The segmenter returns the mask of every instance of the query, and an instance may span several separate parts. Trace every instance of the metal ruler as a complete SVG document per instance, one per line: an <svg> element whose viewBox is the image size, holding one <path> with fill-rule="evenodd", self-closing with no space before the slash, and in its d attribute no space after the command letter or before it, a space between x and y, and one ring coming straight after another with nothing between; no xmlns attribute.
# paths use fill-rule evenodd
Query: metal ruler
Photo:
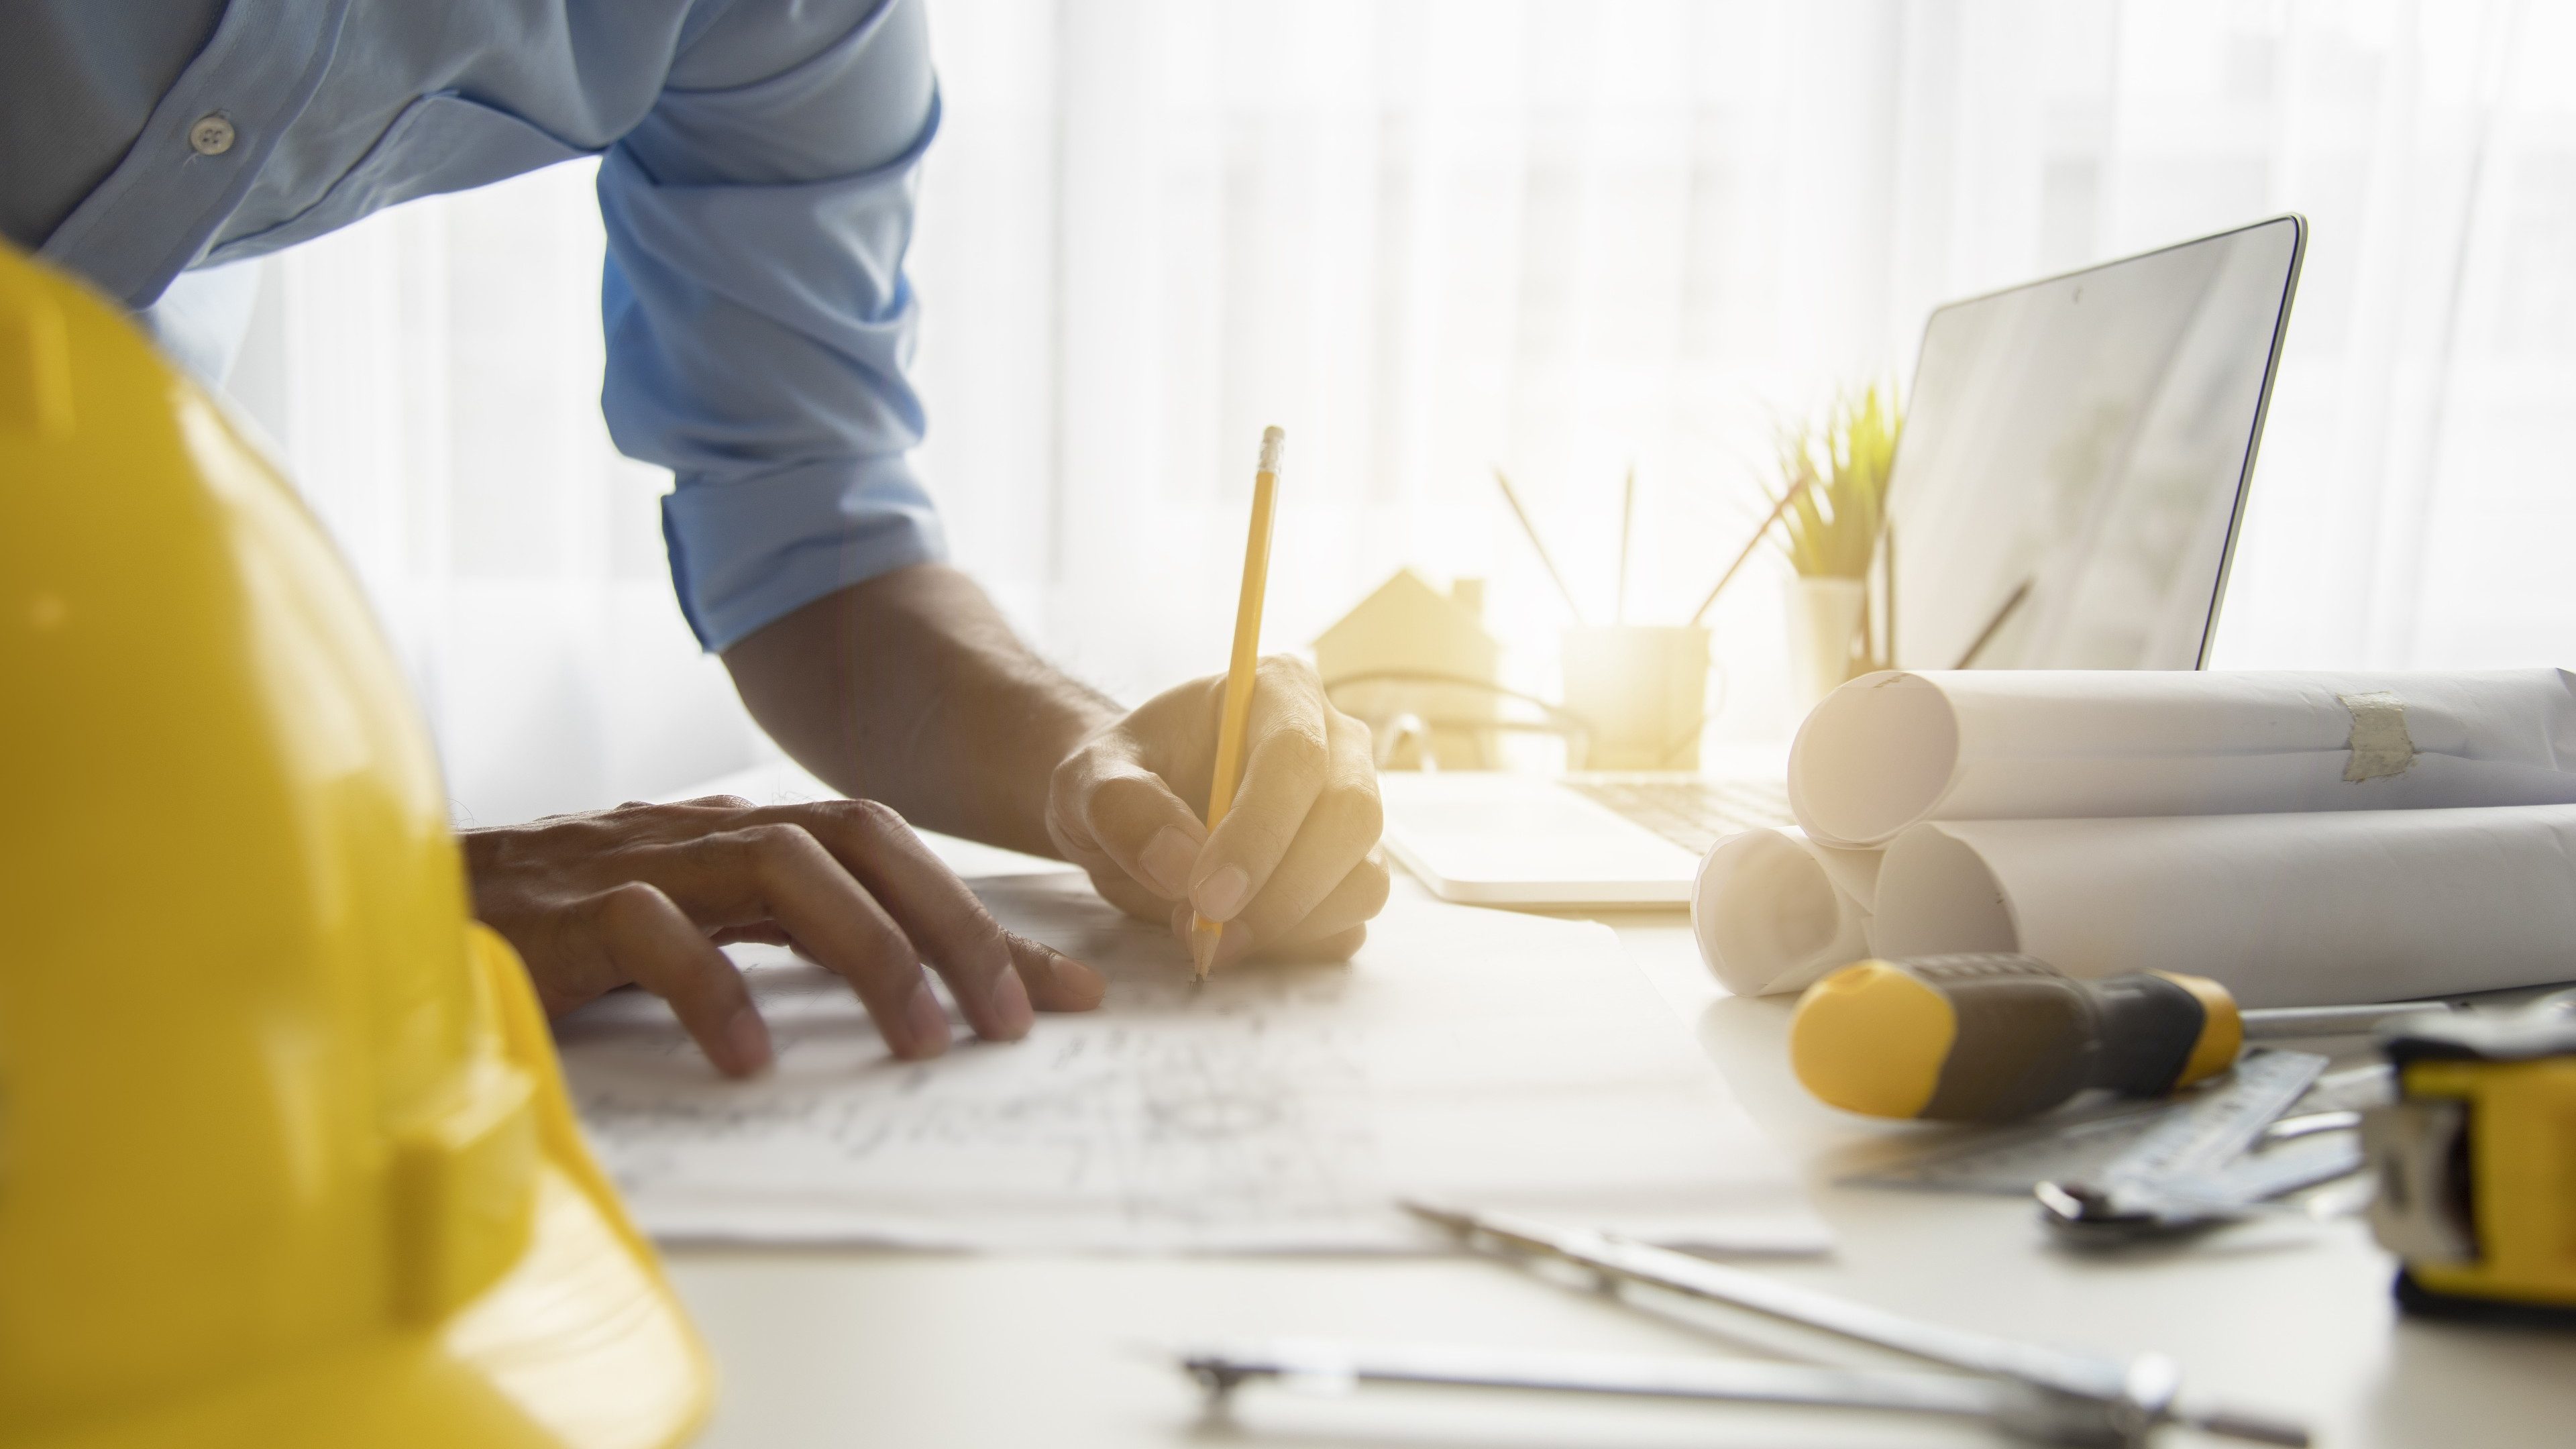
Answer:
<svg viewBox="0 0 2576 1449"><path fill-rule="evenodd" d="M2108 1165L2173 1107L2168 1103L2130 1103L2092 1115L2009 1128L1946 1133L1942 1142L1863 1169L1840 1178L1842 1185L2014 1196L2027 1195L2037 1182L2088 1176Z"/></svg>
<svg viewBox="0 0 2576 1449"><path fill-rule="evenodd" d="M2148 1188L2161 1181L2198 1179L2218 1173L2244 1155L2269 1126L2307 1091L2330 1063L2328 1056L2276 1049L2257 1049L2241 1058L2225 1080L2204 1093L2183 1100L2105 1166L2092 1180L2113 1191L2132 1186Z"/></svg>
<svg viewBox="0 0 2576 1449"><path fill-rule="evenodd" d="M2365 1164L2357 1134L2347 1131L2294 1139L2250 1153L2212 1172L2132 1182L2114 1190L2120 1205L2151 1216L2181 1219L2206 1214L2227 1215L2307 1187L2349 1176Z"/></svg>
<svg viewBox="0 0 2576 1449"><path fill-rule="evenodd" d="M2247 1055L2226 1078L2175 1100L2124 1104L2087 1116L1977 1133L1964 1143L1953 1139L1891 1162L1878 1163L1839 1180L1847 1185L2020 1196L2042 1181L2108 1182L2115 1173L2132 1178L2161 1172L2199 1176L2231 1162L2314 1083L2329 1059L2312 1053L2259 1049Z"/></svg>

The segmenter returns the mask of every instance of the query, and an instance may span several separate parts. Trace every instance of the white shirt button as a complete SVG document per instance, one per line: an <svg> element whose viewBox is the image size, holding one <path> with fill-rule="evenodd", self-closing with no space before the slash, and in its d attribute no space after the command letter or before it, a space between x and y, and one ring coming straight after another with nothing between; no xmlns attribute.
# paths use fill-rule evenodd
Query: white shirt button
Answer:
<svg viewBox="0 0 2576 1449"><path fill-rule="evenodd" d="M231 148L236 138L236 132L232 123L220 114L209 114L194 122L188 133L189 144L196 153L207 156L221 155Z"/></svg>

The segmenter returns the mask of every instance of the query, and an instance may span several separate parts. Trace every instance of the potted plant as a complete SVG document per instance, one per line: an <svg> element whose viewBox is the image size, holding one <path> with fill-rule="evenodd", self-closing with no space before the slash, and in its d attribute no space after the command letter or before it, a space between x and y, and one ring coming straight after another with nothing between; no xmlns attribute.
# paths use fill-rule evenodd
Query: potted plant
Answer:
<svg viewBox="0 0 2576 1449"><path fill-rule="evenodd" d="M1853 674L1862 649L1866 620L1866 578L1884 525L1890 475L1902 424L1901 409L1893 389L1873 384L1857 393L1841 393L1821 418L1785 424L1778 437L1779 491L1768 493L1780 518L1780 544L1793 570L1787 601L1792 684L1803 711Z"/></svg>

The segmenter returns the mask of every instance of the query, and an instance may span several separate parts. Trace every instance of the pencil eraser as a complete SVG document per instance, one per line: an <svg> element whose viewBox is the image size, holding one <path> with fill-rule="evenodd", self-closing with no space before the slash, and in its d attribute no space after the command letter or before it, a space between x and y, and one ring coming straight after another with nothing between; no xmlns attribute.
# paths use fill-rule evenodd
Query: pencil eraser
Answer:
<svg viewBox="0 0 2576 1449"><path fill-rule="evenodd" d="M1266 428L1262 436L1258 470L1265 472L1274 472L1278 470L1284 448L1285 433L1283 429L1274 425Z"/></svg>

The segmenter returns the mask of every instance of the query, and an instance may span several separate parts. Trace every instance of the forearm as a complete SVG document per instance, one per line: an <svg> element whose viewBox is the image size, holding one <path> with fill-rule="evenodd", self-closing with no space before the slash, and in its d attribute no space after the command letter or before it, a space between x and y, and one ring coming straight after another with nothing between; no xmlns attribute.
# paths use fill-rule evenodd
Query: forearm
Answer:
<svg viewBox="0 0 2576 1449"><path fill-rule="evenodd" d="M1027 648L979 586L952 567L928 564L901 569L826 596L766 626L722 655L753 718L798 762L843 793L890 804L915 825L1032 853L1056 854L1042 819L1049 780L1056 766L1085 738L1120 717L1120 707L1053 668Z"/></svg>

